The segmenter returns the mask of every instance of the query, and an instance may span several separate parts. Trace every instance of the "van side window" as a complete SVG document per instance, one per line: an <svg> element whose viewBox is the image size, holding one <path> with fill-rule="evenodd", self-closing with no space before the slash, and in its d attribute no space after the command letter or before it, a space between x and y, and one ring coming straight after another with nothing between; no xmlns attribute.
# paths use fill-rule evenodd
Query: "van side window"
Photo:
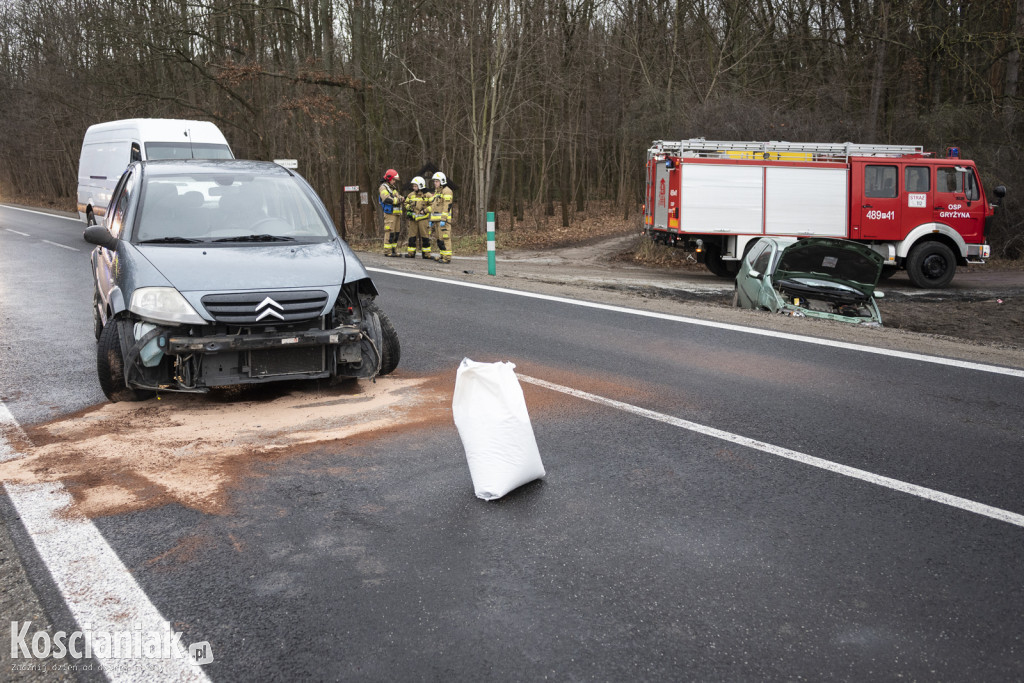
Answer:
<svg viewBox="0 0 1024 683"><path fill-rule="evenodd" d="M897 166L881 166L869 165L865 167L864 191L865 197L874 198L897 198Z"/></svg>
<svg viewBox="0 0 1024 683"><path fill-rule="evenodd" d="M134 177L130 174L125 180L122 186L120 194L118 194L112 203L112 209L108 229L113 236L120 238L123 231L126 213L131 200L134 183Z"/></svg>
<svg viewBox="0 0 1024 683"><path fill-rule="evenodd" d="M904 170L906 171L905 186L906 192L917 193L924 193L930 191L930 182L929 167L924 167L909 166Z"/></svg>
<svg viewBox="0 0 1024 683"><path fill-rule="evenodd" d="M131 148L130 161L133 162L142 160L141 153L141 148L139 143L133 142Z"/></svg>

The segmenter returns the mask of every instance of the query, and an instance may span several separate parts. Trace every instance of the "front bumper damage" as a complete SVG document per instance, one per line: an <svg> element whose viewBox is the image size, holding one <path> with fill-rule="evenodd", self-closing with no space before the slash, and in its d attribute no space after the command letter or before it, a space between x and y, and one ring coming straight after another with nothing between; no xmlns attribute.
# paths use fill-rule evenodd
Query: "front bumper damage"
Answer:
<svg viewBox="0 0 1024 683"><path fill-rule="evenodd" d="M230 335L226 334L199 336L166 336L168 352L173 354L188 353L215 353L231 351L244 351L258 349L270 349L288 347L293 348L315 346L337 346L348 343L358 342L362 336L360 329L354 326L343 326L332 329L324 330L308 330L297 333L289 331L283 333L271 332Z"/></svg>
<svg viewBox="0 0 1024 683"><path fill-rule="evenodd" d="M357 323L327 327L321 319L321 328L301 329L294 326L283 328L229 328L222 326L186 329L153 325L121 324L121 334L126 379L129 385L141 389L190 392L204 392L213 387L287 380L344 377L373 378L380 369L380 352L373 340Z"/></svg>

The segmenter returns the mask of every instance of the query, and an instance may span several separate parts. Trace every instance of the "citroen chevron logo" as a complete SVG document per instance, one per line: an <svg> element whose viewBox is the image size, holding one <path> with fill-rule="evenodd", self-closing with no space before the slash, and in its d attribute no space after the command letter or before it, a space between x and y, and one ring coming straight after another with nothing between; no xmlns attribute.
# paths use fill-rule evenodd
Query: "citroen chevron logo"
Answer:
<svg viewBox="0 0 1024 683"><path fill-rule="evenodd" d="M257 322L268 316L273 316L281 320L285 320L282 314L283 306L269 297L267 297L255 307L255 311L259 314L256 319Z"/></svg>

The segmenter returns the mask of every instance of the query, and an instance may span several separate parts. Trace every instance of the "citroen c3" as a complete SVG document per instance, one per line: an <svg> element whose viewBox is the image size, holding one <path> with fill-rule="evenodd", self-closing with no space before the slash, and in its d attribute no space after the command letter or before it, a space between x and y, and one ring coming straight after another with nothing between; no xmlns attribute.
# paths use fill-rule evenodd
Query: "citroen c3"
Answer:
<svg viewBox="0 0 1024 683"><path fill-rule="evenodd" d="M118 182L102 224L86 227L85 240L97 246L90 255L95 285L93 300L99 384L110 401L143 400L160 391L204 392L213 387L302 379L368 378L392 372L400 360L400 344L392 323L376 303L378 292L362 263L339 236L325 207L310 185L295 172L269 162L230 160L166 160L132 162Z"/></svg>

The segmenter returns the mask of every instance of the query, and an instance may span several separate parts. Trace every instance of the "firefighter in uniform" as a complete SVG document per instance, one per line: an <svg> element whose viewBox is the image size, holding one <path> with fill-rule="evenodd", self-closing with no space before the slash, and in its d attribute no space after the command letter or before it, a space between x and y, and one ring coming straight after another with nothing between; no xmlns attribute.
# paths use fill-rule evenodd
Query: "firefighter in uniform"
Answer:
<svg viewBox="0 0 1024 683"><path fill-rule="evenodd" d="M447 184L446 175L438 170L432 177L434 189L430 202L430 227L437 230L437 243L440 262L450 263L452 255L450 239L451 209L454 197L451 189Z"/></svg>
<svg viewBox="0 0 1024 683"><path fill-rule="evenodd" d="M384 214L384 256L397 256L397 242L401 225L401 206L403 202L403 197L398 191L399 174L393 169L388 169L381 180L378 192L378 200Z"/></svg>
<svg viewBox="0 0 1024 683"><path fill-rule="evenodd" d="M429 203L431 195L426 189L425 179L417 175L411 182L413 190L406 198L404 205L407 218L411 220L406 258L414 258L417 250L417 238L419 241L419 246L423 259L431 259L431 244L429 224Z"/></svg>

